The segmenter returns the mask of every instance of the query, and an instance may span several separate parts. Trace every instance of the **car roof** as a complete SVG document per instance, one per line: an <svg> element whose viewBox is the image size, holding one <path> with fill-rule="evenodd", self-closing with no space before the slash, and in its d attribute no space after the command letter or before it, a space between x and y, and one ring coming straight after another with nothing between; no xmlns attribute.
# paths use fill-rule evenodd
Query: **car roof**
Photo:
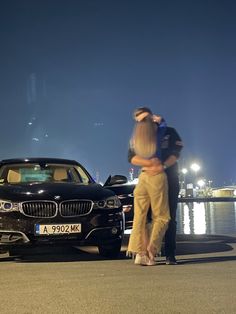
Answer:
<svg viewBox="0 0 236 314"><path fill-rule="evenodd" d="M0 166L9 164L32 163L43 163L43 164L47 163L64 164L77 165L81 166L80 165L77 161L73 160L59 158L43 157L33 157L29 158L23 158L5 159L0 161Z"/></svg>

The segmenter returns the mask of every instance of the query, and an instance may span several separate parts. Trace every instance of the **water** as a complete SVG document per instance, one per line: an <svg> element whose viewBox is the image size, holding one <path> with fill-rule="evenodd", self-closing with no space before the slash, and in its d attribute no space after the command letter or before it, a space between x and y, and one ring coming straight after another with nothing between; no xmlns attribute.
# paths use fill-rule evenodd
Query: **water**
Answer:
<svg viewBox="0 0 236 314"><path fill-rule="evenodd" d="M196 202L192 203L178 203L177 219L177 233L182 234L236 234L236 202L201 202L199 203Z"/></svg>

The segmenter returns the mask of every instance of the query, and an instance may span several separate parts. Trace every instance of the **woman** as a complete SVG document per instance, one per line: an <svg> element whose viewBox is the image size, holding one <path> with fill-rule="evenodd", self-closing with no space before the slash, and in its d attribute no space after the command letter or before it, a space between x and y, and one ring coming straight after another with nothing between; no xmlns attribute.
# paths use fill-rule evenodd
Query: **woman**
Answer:
<svg viewBox="0 0 236 314"><path fill-rule="evenodd" d="M128 254L135 256L135 264L151 266L155 264L154 258L161 250L162 240L168 225L170 217L169 212L167 179L164 171L156 173L147 169L157 168L158 166L163 167L158 157L160 150L159 144L161 140L161 131L159 130L157 122L158 116L154 116L149 108L143 107L134 111L134 116L136 123L130 145L129 158L132 164L142 166L138 183L134 191L134 216L133 227L128 246ZM152 210L152 227L149 235L147 238L146 225L147 213L150 206Z"/></svg>

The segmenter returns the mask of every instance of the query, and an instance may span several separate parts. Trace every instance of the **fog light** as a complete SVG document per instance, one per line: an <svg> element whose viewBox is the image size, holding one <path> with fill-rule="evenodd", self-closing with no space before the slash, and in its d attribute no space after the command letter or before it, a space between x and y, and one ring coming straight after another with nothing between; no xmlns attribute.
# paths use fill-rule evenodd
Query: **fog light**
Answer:
<svg viewBox="0 0 236 314"><path fill-rule="evenodd" d="M118 229L115 227L114 227L111 229L111 233L115 235L116 233L117 235Z"/></svg>

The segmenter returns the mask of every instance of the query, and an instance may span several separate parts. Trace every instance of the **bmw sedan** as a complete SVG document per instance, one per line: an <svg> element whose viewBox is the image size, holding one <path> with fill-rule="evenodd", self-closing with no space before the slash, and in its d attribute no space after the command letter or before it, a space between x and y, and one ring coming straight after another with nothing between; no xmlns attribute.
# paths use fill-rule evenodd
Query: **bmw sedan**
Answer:
<svg viewBox="0 0 236 314"><path fill-rule="evenodd" d="M97 246L101 255L109 257L116 257L120 252L124 226L124 216L121 203L118 197L109 187L113 185L125 183L127 179L122 176L115 176L109 179L110 185L106 187L96 183L83 166L76 161L56 158L30 158L26 159L9 159L0 161L0 251L11 251L19 247L29 247L48 244L85 245L93 245Z"/></svg>

